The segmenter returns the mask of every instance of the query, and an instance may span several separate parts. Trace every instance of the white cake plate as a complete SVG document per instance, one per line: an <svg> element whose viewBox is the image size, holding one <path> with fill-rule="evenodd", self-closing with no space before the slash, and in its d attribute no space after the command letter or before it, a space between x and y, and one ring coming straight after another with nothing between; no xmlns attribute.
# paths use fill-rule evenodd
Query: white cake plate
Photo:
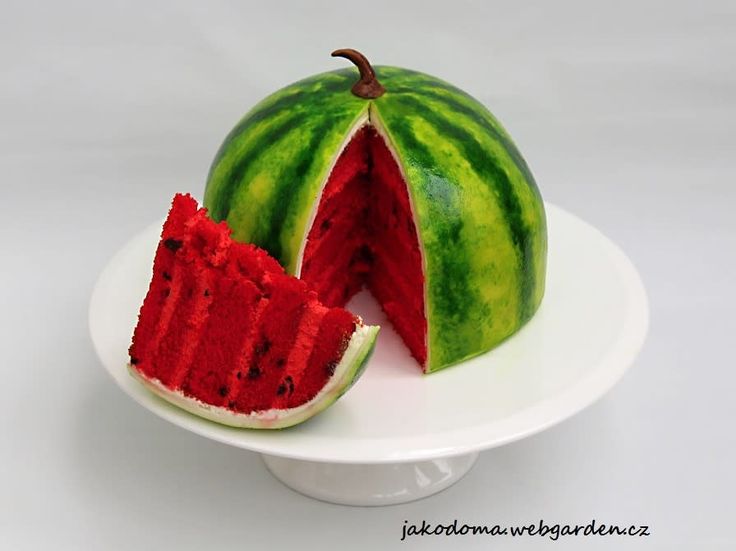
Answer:
<svg viewBox="0 0 736 551"><path fill-rule="evenodd" d="M280 431L235 429L213 423L176 408L153 395L126 373L127 351L139 308L149 283L153 256L160 232L160 222L133 238L108 264L97 282L90 305L90 334L102 363L119 386L138 403L172 423L207 438L261 453L270 472L293 490L321 500L350 505L383 505L411 501L436 493L456 482L472 467L479 451L512 442L546 429L590 405L614 385L633 362L644 341L648 325L648 309L645 290L635 268L621 250L592 226L548 203L549 251L547 292L541 308L525 328L491 352L429 376L424 376L369 295L361 292L348 307L371 323L383 325L375 352L362 379L332 407L301 425Z"/></svg>

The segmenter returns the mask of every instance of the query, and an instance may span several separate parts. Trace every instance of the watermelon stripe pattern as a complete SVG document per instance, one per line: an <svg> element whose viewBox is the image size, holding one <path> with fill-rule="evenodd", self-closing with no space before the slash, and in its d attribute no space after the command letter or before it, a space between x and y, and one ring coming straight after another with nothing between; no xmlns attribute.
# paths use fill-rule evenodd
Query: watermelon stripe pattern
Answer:
<svg viewBox="0 0 736 551"><path fill-rule="evenodd" d="M321 79L309 78L283 90L263 101L239 122L220 148L211 167L204 202L214 219L229 221L236 239L258 243L280 261L290 273L294 272L299 243L283 230L306 224L301 208L293 208L295 197L304 200L319 193L319 185L326 177L333 155L350 129L367 110L365 102L344 92L354 78L352 70L344 69ZM252 206L257 206L258 217L250 223ZM243 187L242 182L251 182Z"/></svg>
<svg viewBox="0 0 736 551"><path fill-rule="evenodd" d="M226 219L238 240L252 242L272 253L291 274L296 272L311 216L338 153L363 120L376 126L393 150L405 177L424 258L429 356L427 371L434 371L491 349L525 324L537 309L544 293L547 241L543 202L531 171L506 131L487 109L466 93L435 77L401 68L379 66L374 68L387 93L371 101L351 95L350 88L359 76L353 68L318 75L286 87L258 104L230 133L216 155L208 179L205 202L215 220Z"/></svg>

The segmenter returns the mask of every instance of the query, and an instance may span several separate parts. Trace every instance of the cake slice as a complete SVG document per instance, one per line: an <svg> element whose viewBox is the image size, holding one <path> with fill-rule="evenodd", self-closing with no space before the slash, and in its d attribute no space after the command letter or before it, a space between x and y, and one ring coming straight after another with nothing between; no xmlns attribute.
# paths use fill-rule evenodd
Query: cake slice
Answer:
<svg viewBox="0 0 736 551"><path fill-rule="evenodd" d="M162 398L197 415L231 426L255 428L282 428L302 422L330 405L358 379L372 351L379 327L364 325L360 318L341 308L324 306L306 283L285 273L282 267L264 251L252 245L233 242L226 222L215 223L191 196L178 194L174 198L155 256L152 280L140 312L131 347L129 369L133 376Z"/></svg>

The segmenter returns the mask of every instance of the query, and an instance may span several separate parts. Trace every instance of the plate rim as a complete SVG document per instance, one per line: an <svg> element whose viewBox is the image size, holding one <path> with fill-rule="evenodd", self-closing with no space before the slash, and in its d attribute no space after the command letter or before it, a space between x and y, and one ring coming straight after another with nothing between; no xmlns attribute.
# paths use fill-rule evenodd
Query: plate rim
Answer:
<svg viewBox="0 0 736 551"><path fill-rule="evenodd" d="M119 378L106 363L95 332L97 311L105 281L115 266L118 259L134 248L138 241L160 226L161 222L153 223L130 238L108 261L95 282L88 309L88 321L90 336L96 353L105 370L126 395L159 417L179 427L215 441L256 452L293 459L337 463L351 463L372 464L408 462L456 456L501 446L537 434L562 422L589 407L609 391L633 364L645 341L649 326L649 310L647 294L642 280L633 263L618 245L592 225L567 210L545 201L546 215L566 216L589 232L593 232L606 247L607 256L616 270L629 304L624 322L616 340L603 357L587 374L553 395L519 410L504 418L485 425L478 425L434 434L435 439L452 433L458 442L445 445L418 442L409 452L405 449L372 454L376 443L392 441L396 438L374 438L366 439L370 446L342 446L341 453L315 453L313 449L302 451L280 447L277 438L250 441L242 435L261 431L226 427L198 417L167 403L130 379ZM282 431L268 431L278 437ZM121 362L120 370L125 372L125 365ZM428 440L425 434L420 440Z"/></svg>

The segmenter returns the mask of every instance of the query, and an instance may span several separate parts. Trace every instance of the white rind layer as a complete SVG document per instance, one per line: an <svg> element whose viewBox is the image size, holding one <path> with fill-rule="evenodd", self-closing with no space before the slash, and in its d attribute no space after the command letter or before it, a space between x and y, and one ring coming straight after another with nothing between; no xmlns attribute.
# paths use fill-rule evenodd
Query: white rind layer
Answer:
<svg viewBox="0 0 736 551"><path fill-rule="evenodd" d="M345 149L357 132L367 125L372 126L383 140L399 170L404 183L408 182L406 171L393 143L373 103L369 103L367 109L360 114L343 140L333 158L325 176L322 180L318 194L313 203L301 242L296 262L295 277L301 277L304 256L309 235L313 227L326 186L339 159ZM428 287L426 279L427 269L426 256L422 240L418 239L422 268L422 272L425 276L423 288L424 312L425 319L429 325L428 297ZM417 223L417 211L411 191L407 186L407 191L412 219L413 219L418 237L419 237L420 229ZM425 363L421 366L424 373L428 373L431 350L429 339L430 330L428 326L425 336L425 348L427 352Z"/></svg>
<svg viewBox="0 0 736 551"><path fill-rule="evenodd" d="M408 185L408 180L406 171L402 162L396 151L395 146L380 117L378 110L371 105L369 108L369 117L370 123L384 142L400 172L403 181L407 187L407 194L412 218L416 231L422 267L422 273L424 276L423 289L424 317L427 323L427 328L424 338L426 357L422 370L426 374L430 365L431 348L429 340L430 331L429 326L430 321L428 305L429 304L427 276L428 273L426 256L418 222L417 210L412 192Z"/></svg>
<svg viewBox="0 0 736 551"><path fill-rule="evenodd" d="M295 276L300 278L303 265L303 259L306 249L309 234L314 224L326 185L342 153L358 131L370 122L370 115L369 108L365 108L358 116L337 150L332 159L326 174L323 178L317 196L313 202L307 223L305 227L296 261Z"/></svg>
<svg viewBox="0 0 736 551"><path fill-rule="evenodd" d="M273 409L249 413L240 413L221 407L211 405L189 396L178 390L173 390L165 386L158 379L146 377L131 365L127 366L132 376L152 392L170 403L196 415L215 422L239 428L276 429L289 427L304 421L328 407L342 395L358 378L366 361L373 350L376 337L380 327L360 325L353 333L346 349L332 376L324 387L309 401L295 408L287 409Z"/></svg>

